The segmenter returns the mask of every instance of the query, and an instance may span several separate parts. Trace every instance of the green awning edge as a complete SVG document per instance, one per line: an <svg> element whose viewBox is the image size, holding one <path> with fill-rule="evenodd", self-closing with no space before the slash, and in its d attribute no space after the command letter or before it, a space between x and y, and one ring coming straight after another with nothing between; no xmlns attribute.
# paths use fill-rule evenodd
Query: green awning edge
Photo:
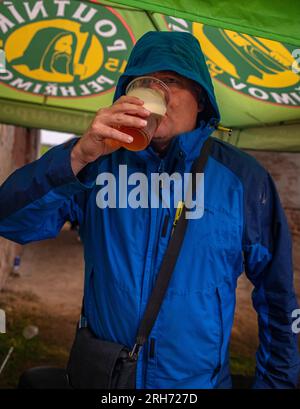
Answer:
<svg viewBox="0 0 300 409"><path fill-rule="evenodd" d="M139 1L141 0L114 0L114 4L133 7L155 13L160 13L178 18L182 18L194 22L198 22L219 28L226 29L251 35L270 39L276 41L283 42L300 47L300 26L297 20L297 14L299 17L299 10L297 11L297 5L291 0L286 0L284 7L284 14L282 11L283 7L282 2L273 1L270 10L270 3L263 0L260 1L260 8L258 7L257 2L249 3L242 9L239 1L239 6L235 6L233 1L222 1L221 6L216 3L216 7L212 8L211 2L206 3L204 0L189 0L189 10L184 10L183 2L174 0L165 2L173 5L162 4L157 0L153 1L149 0ZM267 10L272 12L271 17ZM214 15L210 16L213 11ZM282 17L281 20L278 16Z"/></svg>
<svg viewBox="0 0 300 409"><path fill-rule="evenodd" d="M33 128L32 123L34 123L34 127L62 132L72 133L80 135L86 130L95 114L93 113L80 111L72 109L60 109L46 105L44 106L32 103L28 103L0 98L0 123Z"/></svg>
<svg viewBox="0 0 300 409"><path fill-rule="evenodd" d="M88 112L83 112L46 106L44 107L36 104L28 103L22 103L11 100L0 99L0 123L26 127L32 127L32 116L35 116L35 127L40 128L63 132L73 133L77 135L82 135L89 125L95 114ZM300 123L295 124L278 126L255 127L243 129L234 129L230 137L226 132L215 131L213 135L242 149L291 152L300 152Z"/></svg>
<svg viewBox="0 0 300 409"><path fill-rule="evenodd" d="M295 124L273 126L255 127L240 129L234 129L231 135L225 132L215 131L213 135L220 139L230 143L242 149L269 151L276 151L296 153L300 153L300 122Z"/></svg>

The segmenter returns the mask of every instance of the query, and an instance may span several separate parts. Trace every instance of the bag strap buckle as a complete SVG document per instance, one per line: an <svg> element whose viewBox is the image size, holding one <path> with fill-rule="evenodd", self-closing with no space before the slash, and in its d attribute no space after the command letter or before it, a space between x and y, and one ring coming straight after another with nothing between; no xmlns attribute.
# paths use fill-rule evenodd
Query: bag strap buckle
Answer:
<svg viewBox="0 0 300 409"><path fill-rule="evenodd" d="M133 348L132 351L129 352L129 357L134 360L137 360L138 358L139 353L142 347L142 345L141 345L137 343L136 343Z"/></svg>

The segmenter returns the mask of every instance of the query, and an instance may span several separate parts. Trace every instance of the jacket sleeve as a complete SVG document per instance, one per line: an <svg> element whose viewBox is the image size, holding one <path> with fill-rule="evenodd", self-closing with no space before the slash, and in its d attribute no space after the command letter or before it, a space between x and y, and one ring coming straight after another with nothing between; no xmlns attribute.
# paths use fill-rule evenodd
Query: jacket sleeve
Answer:
<svg viewBox="0 0 300 409"><path fill-rule="evenodd" d="M71 166L70 153L78 138L74 138L66 143L55 147L51 149L39 159L15 171L3 184L0 188L0 235L10 240L23 244L34 241L55 237L58 233L66 220L82 222L83 218L84 206L86 193L93 187L96 176L96 162L85 167L76 177L73 172Z"/></svg>
<svg viewBox="0 0 300 409"><path fill-rule="evenodd" d="M259 346L256 356L256 374L253 388L261 389L278 388L293 388L297 385L300 365L296 334L292 333L292 311L298 308L293 283L292 258L292 243L285 215L280 202L274 183L269 174L265 173L259 185L251 189L251 195L246 202L244 241L245 272L254 286L252 297L254 307L258 315L259 335Z"/></svg>

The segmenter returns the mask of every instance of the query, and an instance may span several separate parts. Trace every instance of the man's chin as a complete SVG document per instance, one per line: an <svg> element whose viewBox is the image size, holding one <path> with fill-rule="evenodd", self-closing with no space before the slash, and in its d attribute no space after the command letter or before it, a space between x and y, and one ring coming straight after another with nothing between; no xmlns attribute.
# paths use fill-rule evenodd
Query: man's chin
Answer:
<svg viewBox="0 0 300 409"><path fill-rule="evenodd" d="M166 127L164 126L159 126L154 135L152 139L157 141L161 141L170 139L172 137L171 134L170 130L166 129Z"/></svg>
<svg viewBox="0 0 300 409"><path fill-rule="evenodd" d="M153 142L155 144L165 144L169 142L172 138L171 136L168 136L160 134L158 135L153 136L152 140L150 141Z"/></svg>
<svg viewBox="0 0 300 409"><path fill-rule="evenodd" d="M170 142L172 138L172 136L159 133L154 136L151 141L151 144L156 151L160 152L166 149Z"/></svg>

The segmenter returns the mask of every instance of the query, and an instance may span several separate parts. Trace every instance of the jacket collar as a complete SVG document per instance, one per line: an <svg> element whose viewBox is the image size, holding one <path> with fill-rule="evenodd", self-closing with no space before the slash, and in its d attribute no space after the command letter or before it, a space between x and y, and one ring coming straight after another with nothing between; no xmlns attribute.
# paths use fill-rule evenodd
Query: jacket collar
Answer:
<svg viewBox="0 0 300 409"><path fill-rule="evenodd" d="M199 156L202 146L206 139L210 136L214 129L214 125L205 123L202 121L199 127L189 132L183 133L175 137L170 143L170 145L166 154L165 159L168 162L176 157L180 158L184 158L188 161L193 161ZM161 159L155 152L150 144L145 150L136 152L131 152L136 156L146 162L150 161L156 163L160 163Z"/></svg>

